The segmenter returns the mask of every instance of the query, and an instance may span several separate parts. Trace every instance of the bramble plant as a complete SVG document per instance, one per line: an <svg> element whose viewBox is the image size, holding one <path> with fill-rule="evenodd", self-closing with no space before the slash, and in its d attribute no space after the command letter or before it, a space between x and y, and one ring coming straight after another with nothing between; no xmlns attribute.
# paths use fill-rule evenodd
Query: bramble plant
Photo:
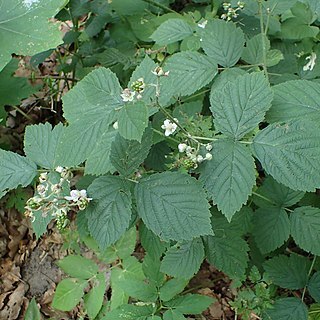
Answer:
<svg viewBox="0 0 320 320"><path fill-rule="evenodd" d="M69 91L62 96L64 124L32 124L25 128L24 156L0 148L0 195L33 184L35 193L25 204L26 215L30 218L37 238L43 235L52 219L61 230L70 228L68 212L77 212L76 223L79 240L95 252L97 260L92 261L78 254L68 255L58 264L70 277L58 283L52 307L67 312L80 303L81 317L92 319L180 320L189 315L200 314L215 300L211 297L183 292L205 260L231 278L238 292L230 305L240 319L304 320L320 318L320 281L318 256L320 252L320 201L315 189L320 188L320 86L319 40L320 8L318 0L268 0L224 1L192 0L178 12L180 1L160 0L100 0L86 1L20 0L16 2L1 0L0 35L4 45L0 57L0 90L6 98L0 98L0 118L7 118L2 106L18 104L13 96L26 97L33 91L2 90L10 81L25 89L29 85L12 76L15 60L10 54L32 55L39 65L59 45L69 53L60 59L61 78L68 83ZM56 20L72 25L61 41L57 26L47 20L55 15ZM139 260L132 255L138 242L146 254ZM82 176L78 188L72 178L74 173ZM111 287L111 299L105 299L108 282Z"/></svg>

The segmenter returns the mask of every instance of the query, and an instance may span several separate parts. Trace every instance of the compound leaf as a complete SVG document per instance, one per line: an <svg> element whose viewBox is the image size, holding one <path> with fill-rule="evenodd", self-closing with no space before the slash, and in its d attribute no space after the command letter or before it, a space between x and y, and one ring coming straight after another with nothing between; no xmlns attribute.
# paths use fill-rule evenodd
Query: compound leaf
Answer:
<svg viewBox="0 0 320 320"><path fill-rule="evenodd" d="M14 1L0 0L0 35L1 41L0 64L0 72L11 59L11 54L26 55L32 55L56 47L63 42L58 26L48 21L59 11L60 7L64 5L65 0L20 0Z"/></svg>
<svg viewBox="0 0 320 320"><path fill-rule="evenodd" d="M318 161L320 156L320 134L319 129L313 128L312 123L305 121L295 121L284 124L276 124L270 125L258 133L254 139L253 144L253 149L257 158L258 158L266 172L274 177L274 179L294 190L311 191L320 186L320 162Z"/></svg>
<svg viewBox="0 0 320 320"><path fill-rule="evenodd" d="M28 158L32 160L41 167L48 169L53 169L58 166L56 159L56 149L60 139L63 133L64 127L60 124L53 128L50 123L44 123L46 124L41 124L29 126L26 127L24 145L24 150Z"/></svg>
<svg viewBox="0 0 320 320"><path fill-rule="evenodd" d="M121 87L115 74L108 69L100 68L91 72L85 77L71 90L63 97L63 101L64 115L69 124L59 144L57 153L60 165L67 166L75 166L86 160L95 150L97 141L110 130L109 126L115 119L116 113L116 109L123 105L123 103L120 95L121 91Z"/></svg>
<svg viewBox="0 0 320 320"><path fill-rule="evenodd" d="M154 309L151 305L147 305L139 306L130 304L126 304L121 306L116 309L115 309L110 312L108 312L106 316L101 319L104 320L124 320L122 319L131 320L145 320L154 313Z"/></svg>
<svg viewBox="0 0 320 320"><path fill-rule="evenodd" d="M249 151L246 146L230 139L221 139L213 144L213 159L207 162L201 174L201 179L210 196L217 205L218 207L227 218L230 221L235 212L240 210L242 206L247 200L255 183L255 166L254 161Z"/></svg>
<svg viewBox="0 0 320 320"><path fill-rule="evenodd" d="M275 284L281 287L294 290L303 288L307 284L308 280L308 272L309 262L307 258L294 254L289 256L281 255L274 257L266 262L263 265L266 272L274 284Z"/></svg>
<svg viewBox="0 0 320 320"><path fill-rule="evenodd" d="M312 253L316 255L320 255L320 209L309 206L304 207L300 207L294 210L294 212L290 214L291 230L291 234L293 238L297 245L304 250Z"/></svg>
<svg viewBox="0 0 320 320"><path fill-rule="evenodd" d="M310 280L309 279L308 288L309 292L312 297L315 301L319 303L320 301L320 273L319 271L315 273L314 273Z"/></svg>
<svg viewBox="0 0 320 320"><path fill-rule="evenodd" d="M214 21L208 21L208 22L204 29L200 31L202 42L201 40L201 45L205 52L208 56L212 57L215 62L224 67L231 67L237 63L241 56L243 49L245 40L244 39L244 34L240 28L237 28L235 24L231 22L227 22L217 19L212 20Z"/></svg>
<svg viewBox="0 0 320 320"><path fill-rule="evenodd" d="M119 176L104 176L98 178L92 183L88 189L88 193L94 200L90 204L86 210L89 232L98 243L101 248L104 249L117 241L128 228L131 216L131 199L130 184Z"/></svg>
<svg viewBox="0 0 320 320"><path fill-rule="evenodd" d="M5 191L5 189L15 189L20 185L24 187L31 183L33 179L37 173L37 168L36 164L32 161L13 152L7 151L0 149L0 169L1 167L0 176L0 191Z"/></svg>
<svg viewBox="0 0 320 320"><path fill-rule="evenodd" d="M257 245L260 250L262 254L268 253L274 250L282 245L289 238L290 234L290 221L287 214L285 210L281 208L274 208L270 207L268 208L261 208L255 211L253 222L254 226L253 231L253 235L255 239Z"/></svg>
<svg viewBox="0 0 320 320"><path fill-rule="evenodd" d="M216 129L229 136L240 140L245 134L255 129L264 118L266 111L270 108L273 95L268 83L263 73L252 73L237 77L234 81L227 83L223 90L214 90L214 85L210 96L211 110L214 117L214 122Z"/></svg>
<svg viewBox="0 0 320 320"><path fill-rule="evenodd" d="M158 45L163 46L161 45L166 45L182 40L187 37L193 34L193 30L189 24L183 20L181 19L169 19L160 25L152 35L150 36L152 40L154 40Z"/></svg>
<svg viewBox="0 0 320 320"><path fill-rule="evenodd" d="M213 234L210 224L210 214L204 192L199 182L190 176L176 172L163 172L165 173L154 174L137 184L135 191L138 212L146 226L163 240L174 240L179 241L186 240L190 240L201 235Z"/></svg>
<svg viewBox="0 0 320 320"><path fill-rule="evenodd" d="M199 237L190 241L181 243L171 247L166 253L162 261L160 270L165 273L171 276L178 278L183 278L187 279L191 278L194 274L198 272L201 264L204 258L204 249L202 241Z"/></svg>

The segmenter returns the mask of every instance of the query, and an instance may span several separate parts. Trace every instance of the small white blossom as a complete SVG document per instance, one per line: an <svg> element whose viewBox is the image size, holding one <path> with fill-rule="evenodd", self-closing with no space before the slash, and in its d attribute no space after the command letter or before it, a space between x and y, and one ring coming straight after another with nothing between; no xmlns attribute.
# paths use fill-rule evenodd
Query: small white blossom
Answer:
<svg viewBox="0 0 320 320"><path fill-rule="evenodd" d="M61 174L64 170L65 169L61 166L57 166L59 167L56 167L55 171Z"/></svg>
<svg viewBox="0 0 320 320"><path fill-rule="evenodd" d="M198 155L196 159L198 163L200 163L204 161L204 159L202 155Z"/></svg>
<svg viewBox="0 0 320 320"><path fill-rule="evenodd" d="M161 67L157 66L153 71L151 71L153 74L159 77L164 76L168 76L170 71L168 71L164 72L164 71Z"/></svg>
<svg viewBox="0 0 320 320"><path fill-rule="evenodd" d="M205 20L200 23L198 23L198 27L202 28L203 30L205 28L208 22L208 20Z"/></svg>
<svg viewBox="0 0 320 320"><path fill-rule="evenodd" d="M69 201L77 202L79 199L83 199L92 200L91 198L87 198L87 194L86 190L71 190L70 192L70 196L65 196L65 199Z"/></svg>
<svg viewBox="0 0 320 320"><path fill-rule="evenodd" d="M207 151L211 151L212 149L212 145L208 143L205 148L206 148Z"/></svg>
<svg viewBox="0 0 320 320"><path fill-rule="evenodd" d="M116 121L115 123L114 121L113 128L116 130L118 130L118 121Z"/></svg>
<svg viewBox="0 0 320 320"><path fill-rule="evenodd" d="M161 127L161 128L165 130L165 136L168 136L172 134L176 131L177 127L177 124L168 119L166 119ZM177 122L178 120L175 118L173 119Z"/></svg>
<svg viewBox="0 0 320 320"><path fill-rule="evenodd" d="M212 154L210 153L206 153L205 159L210 161L212 158Z"/></svg>
<svg viewBox="0 0 320 320"><path fill-rule="evenodd" d="M48 172L43 172L45 173L41 173L39 177L40 184L41 183L42 183L46 181L47 181L48 177Z"/></svg>
<svg viewBox="0 0 320 320"><path fill-rule="evenodd" d="M38 192L40 196L44 197L48 188L49 187L42 184L39 184L37 187L37 192Z"/></svg>
<svg viewBox="0 0 320 320"><path fill-rule="evenodd" d="M315 66L316 62L317 55L313 51L310 56L306 57L307 58L305 59L310 61L303 67L303 71L308 71L308 70L312 71Z"/></svg>
<svg viewBox="0 0 320 320"><path fill-rule="evenodd" d="M121 97L124 103L125 102L133 101L135 95L135 91L131 91L129 88L125 88L127 89L124 89L121 95Z"/></svg>
<svg viewBox="0 0 320 320"><path fill-rule="evenodd" d="M188 146L186 145L188 144L182 143L181 142L178 146L179 153L180 151L181 153L185 151Z"/></svg>

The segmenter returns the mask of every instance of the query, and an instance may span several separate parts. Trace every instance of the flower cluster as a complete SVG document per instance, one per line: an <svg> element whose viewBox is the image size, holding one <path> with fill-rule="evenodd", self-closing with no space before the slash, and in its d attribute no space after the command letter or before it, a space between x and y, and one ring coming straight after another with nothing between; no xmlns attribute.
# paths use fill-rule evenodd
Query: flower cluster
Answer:
<svg viewBox="0 0 320 320"><path fill-rule="evenodd" d="M165 130L165 136L168 136L172 134L176 131L177 127L177 125L178 124L174 123L179 121L175 118L174 119L175 122L172 122L172 121L168 119L164 120L164 122L162 126L160 127Z"/></svg>
<svg viewBox="0 0 320 320"><path fill-rule="evenodd" d="M133 82L131 86L131 90L130 88L125 88L120 95L122 99L123 102L129 102L133 101L136 96L137 101L138 99L139 101L142 97L142 94L144 90L146 85L145 86L144 80L143 78L139 78L139 79Z"/></svg>
<svg viewBox="0 0 320 320"><path fill-rule="evenodd" d="M199 150L196 149L190 146L185 143L181 143L178 145L178 149L180 153L185 153L186 156L184 161L184 165L189 169L193 168L193 169L197 168L199 163L201 163L205 161L210 161L212 158L212 154L209 152L213 149L211 144L207 144L205 147L205 155L201 154L200 154Z"/></svg>
<svg viewBox="0 0 320 320"><path fill-rule="evenodd" d="M37 215L38 216L46 217L49 215L56 220L58 229L64 229L69 221L67 215L68 211L74 207L78 207L81 210L85 209L88 204L92 199L88 198L85 190L72 190L69 196L65 196L70 188L70 180L72 177L71 171L64 167L58 166L55 170L56 174L45 172L41 173L39 177L39 182L37 186L35 195L27 201L25 208L26 210L25 215L35 221Z"/></svg>
<svg viewBox="0 0 320 320"><path fill-rule="evenodd" d="M227 12L221 15L221 19L223 19L229 21L233 19L233 18L237 18L239 14L238 15L238 11L242 10L244 8L245 4L244 2L240 1L237 2L238 7L236 8L232 8L231 3L225 2L223 4L223 9Z"/></svg>

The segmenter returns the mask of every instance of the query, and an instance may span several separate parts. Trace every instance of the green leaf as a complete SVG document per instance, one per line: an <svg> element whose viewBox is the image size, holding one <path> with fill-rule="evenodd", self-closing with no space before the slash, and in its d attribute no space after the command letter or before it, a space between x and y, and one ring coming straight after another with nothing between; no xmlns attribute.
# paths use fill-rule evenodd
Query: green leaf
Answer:
<svg viewBox="0 0 320 320"><path fill-rule="evenodd" d="M119 112L118 121L118 128L120 135L126 139L131 140L137 140L140 144L141 140L144 131L148 124L148 111L147 107L143 101L139 101L132 103L127 103L123 106Z"/></svg>
<svg viewBox="0 0 320 320"><path fill-rule="evenodd" d="M217 65L208 57L198 52L188 51L180 52L173 55L168 59L164 68L170 72L168 77L162 77L161 81L160 98L160 103L164 104L162 99L167 100L164 98L175 96L187 96L192 94L206 85L211 82L217 73Z"/></svg>
<svg viewBox="0 0 320 320"><path fill-rule="evenodd" d="M41 320L41 314L37 305L35 298L33 297L31 301L30 301L27 309L25 315L24 320Z"/></svg>
<svg viewBox="0 0 320 320"><path fill-rule="evenodd" d="M58 285L56 290L52 304L52 307L64 311L69 311L73 309L79 302L83 296L84 292L83 291L88 284L86 280L81 280L72 278L68 278L62 280Z"/></svg>
<svg viewBox="0 0 320 320"><path fill-rule="evenodd" d="M290 256L281 255L274 257L266 262L263 265L266 272L273 283L283 288L291 289L293 290L300 289L306 286L308 281L308 272L309 262L307 258L295 254L291 254Z"/></svg>
<svg viewBox="0 0 320 320"><path fill-rule="evenodd" d="M252 228L252 224L253 212L251 208L247 206L243 206L240 211L237 212L232 218L231 222L228 221L216 207L212 207L211 210L212 215L211 218L214 234L222 237L228 234L233 234L238 237L238 236L242 236L250 232Z"/></svg>
<svg viewBox="0 0 320 320"><path fill-rule="evenodd" d="M147 156L152 145L152 133L151 129L146 129L142 137L142 142L140 143L136 141L131 140L127 140L122 137L118 134L112 144L111 148L111 152L110 156L111 162L115 168L121 175L128 176L132 174L139 166L144 160Z"/></svg>
<svg viewBox="0 0 320 320"><path fill-rule="evenodd" d="M111 310L114 310L120 306L121 306L128 303L129 297L120 286L118 283L119 278L123 277L122 276L123 270L117 267L116 267L111 270L111 275L110 280L112 289L111 302Z"/></svg>
<svg viewBox="0 0 320 320"><path fill-rule="evenodd" d="M181 312L180 312L176 310L167 310L163 315L163 320L184 320L186 319Z"/></svg>
<svg viewBox="0 0 320 320"><path fill-rule="evenodd" d="M27 97L38 90L38 86L31 86L27 79L28 78L14 76L15 71L18 69L18 63L19 63L18 59L12 59L5 67L0 73L0 106L11 105L18 105L22 99ZM2 114L0 111L0 115Z"/></svg>
<svg viewBox="0 0 320 320"><path fill-rule="evenodd" d="M56 126L52 129L51 124L45 123L46 124L41 124L29 126L26 127L24 143L24 150L28 158L32 160L39 166L43 168L49 169L53 169L59 165L56 161L56 154L57 146L61 137L63 133L64 127L60 124Z"/></svg>
<svg viewBox="0 0 320 320"><path fill-rule="evenodd" d="M88 193L94 200L85 211L88 218L88 226L90 233L98 243L100 248L104 249L117 241L124 233L127 228L128 228L131 216L131 200L130 183L118 176L105 176L97 178L88 189Z"/></svg>
<svg viewBox="0 0 320 320"><path fill-rule="evenodd" d="M314 273L310 280L309 279L308 288L309 292L312 297L316 302L320 302L320 271Z"/></svg>
<svg viewBox="0 0 320 320"><path fill-rule="evenodd" d="M318 303L314 304L312 304L309 309L308 316L308 320L319 320L320 318L320 304Z"/></svg>
<svg viewBox="0 0 320 320"><path fill-rule="evenodd" d="M106 277L104 273L99 273L94 281L93 287L84 297L84 305L87 315L88 313L89 319L95 319L99 312L102 306L104 300L104 296L106 289L107 286L106 281Z"/></svg>
<svg viewBox="0 0 320 320"><path fill-rule="evenodd" d="M110 171L114 171L114 167L111 163L110 157L112 144L118 132L109 126L109 130L103 132L99 138L95 141L94 146L92 153L88 156L85 167L85 174L100 175L108 173Z"/></svg>
<svg viewBox="0 0 320 320"><path fill-rule="evenodd" d="M320 83L304 80L294 80L292 81L287 81L273 87L271 88L274 92L274 98L272 102L272 106L268 112L266 117L267 121L272 123L275 122L287 121L291 119L296 119L317 117L318 120L320 113Z"/></svg>
<svg viewBox="0 0 320 320"><path fill-rule="evenodd" d="M210 213L208 209L208 203L205 197L205 194L199 182L190 176L176 172L163 172L165 173L153 174L136 185L135 193L137 204L137 210L146 226L163 240L175 240L179 241L186 240L190 240L201 235L213 234L210 224Z"/></svg>
<svg viewBox="0 0 320 320"><path fill-rule="evenodd" d="M173 278L169 280L160 288L160 299L165 302L170 300L183 291L183 290L187 285L189 281L189 280L184 279L180 278Z"/></svg>
<svg viewBox="0 0 320 320"><path fill-rule="evenodd" d="M309 206L296 208L290 216L291 228L291 234L294 240L299 247L308 252L310 252L316 255L320 255L320 209Z"/></svg>
<svg viewBox="0 0 320 320"><path fill-rule="evenodd" d="M283 39L294 40L300 40L306 38L311 38L316 37L319 31L319 28L315 26L310 26L310 25L303 22L299 19L294 17L295 18L290 18L284 21L281 25L281 36Z"/></svg>
<svg viewBox="0 0 320 320"><path fill-rule="evenodd" d="M0 169L1 167L0 176L0 191L4 191L7 189L15 189L20 185L24 187L30 184L37 173L37 168L36 164L32 161L13 152L7 151L0 149Z"/></svg>
<svg viewBox="0 0 320 320"><path fill-rule="evenodd" d="M228 235L228 234L222 237L212 236L204 237L204 243L206 255L209 262L215 267L228 275L233 278L239 278L243 276L247 267L248 258L248 254L249 248L245 240L241 238L234 235Z"/></svg>
<svg viewBox="0 0 320 320"><path fill-rule="evenodd" d="M129 305L123 305L116 309L110 312L104 317L100 320L145 320L150 316L153 314L154 308L150 305L139 306L135 305L131 305L127 304Z"/></svg>
<svg viewBox="0 0 320 320"><path fill-rule="evenodd" d="M299 298L293 297L284 298L277 300L271 309L266 310L266 315L265 319L272 320L308 320L308 310L306 305Z"/></svg>
<svg viewBox="0 0 320 320"><path fill-rule="evenodd" d="M240 28L237 28L235 24L231 22L227 22L217 19L208 22L205 28L200 32L202 40L201 45L205 52L208 56L212 57L215 62L224 67L231 67L237 63L241 56L243 49L245 40L244 39L244 34Z"/></svg>
<svg viewBox="0 0 320 320"><path fill-rule="evenodd" d="M253 222L254 226L253 231L253 235L257 245L260 250L262 254L268 253L283 245L285 241L287 241L290 235L290 221L287 214L285 210L281 208L274 208L271 207L267 208L261 208L255 211Z"/></svg>
<svg viewBox="0 0 320 320"><path fill-rule="evenodd" d="M0 25L1 50L0 57L0 71L10 61L12 52L19 55L32 55L45 50L56 47L63 42L57 25L47 21L54 16L65 3L65 0L48 0L26 1L24 0L10 1L1 0Z"/></svg>
<svg viewBox="0 0 320 320"><path fill-rule="evenodd" d="M211 108L210 108L214 117L214 122L216 129L229 136L240 140L246 134L256 128L258 125L264 118L266 111L270 108L273 95L265 76L261 73L246 74L238 77L232 82L228 83L222 91L212 90L210 97Z"/></svg>
<svg viewBox="0 0 320 320"><path fill-rule="evenodd" d="M209 307L209 306L216 300L210 297L198 294L187 294L165 303L166 306L173 308L177 311L179 311L184 314L199 314L201 313Z"/></svg>
<svg viewBox="0 0 320 320"><path fill-rule="evenodd" d="M243 51L241 58L249 64L263 64L264 62L264 57L263 42L265 45L265 49L267 52L270 48L270 42L266 35L260 33L256 35L247 41L246 46Z"/></svg>
<svg viewBox="0 0 320 320"><path fill-rule="evenodd" d="M76 166L88 158L91 154L95 152L97 147L95 141L97 141L110 130L109 125L115 120L117 108L121 107L123 103L120 95L122 90L115 74L108 69L100 68L91 72L85 77L71 90L63 97L63 104L64 116L69 123L59 144L57 152L59 163L64 166Z"/></svg>
<svg viewBox="0 0 320 320"><path fill-rule="evenodd" d="M228 221L231 221L233 215L240 210L242 206L247 200L255 183L255 166L253 157L252 157L248 148L239 142L228 139L222 139L213 143L213 158L206 163L201 173L201 179L209 195L217 205L219 209L227 217Z"/></svg>
<svg viewBox="0 0 320 320"><path fill-rule="evenodd" d="M254 202L257 206L266 208L275 206L280 208L288 207L292 206L298 202L302 199L305 193L300 191L294 191L273 179L272 177L268 176L264 181L261 187L258 188L256 193L253 198Z"/></svg>
<svg viewBox="0 0 320 320"><path fill-rule="evenodd" d="M312 123L305 121L296 121L283 124L278 124L270 125L258 133L254 139L253 144L253 149L255 154L268 174L272 175L274 179L294 190L311 191L320 186L320 162L318 161L320 154L320 131L312 127Z"/></svg>
<svg viewBox="0 0 320 320"><path fill-rule="evenodd" d="M117 282L119 283L118 284L123 291L129 296L144 302L156 302L156 301L158 297L158 290L155 284L151 282L146 279L142 280L132 279L126 277Z"/></svg>
<svg viewBox="0 0 320 320"><path fill-rule="evenodd" d="M96 263L79 255L68 255L58 262L58 266L63 269L64 273L65 272L72 277L85 280L90 278L94 276L98 271L98 267Z"/></svg>
<svg viewBox="0 0 320 320"><path fill-rule="evenodd" d="M204 249L201 238L196 238L191 241L181 243L171 247L166 253L162 261L161 266L161 271L173 277L189 279L196 273L199 271L202 262L204 258Z"/></svg>
<svg viewBox="0 0 320 320"><path fill-rule="evenodd" d="M140 239L141 243L146 252L156 259L160 257L164 252L165 251L168 244L160 239L157 235L156 235L150 230L141 222L140 227L139 225Z"/></svg>
<svg viewBox="0 0 320 320"><path fill-rule="evenodd" d="M162 286L165 280L166 279L165 274L160 271L160 259L155 257L149 253L147 253L144 257L143 263L142 266L144 275L153 283L158 287Z"/></svg>
<svg viewBox="0 0 320 320"><path fill-rule="evenodd" d="M156 30L151 36L151 39L155 41L158 45L162 46L163 45L167 45L184 39L189 36L193 34L193 30L189 24L183 20L181 19L169 19L160 25Z"/></svg>

